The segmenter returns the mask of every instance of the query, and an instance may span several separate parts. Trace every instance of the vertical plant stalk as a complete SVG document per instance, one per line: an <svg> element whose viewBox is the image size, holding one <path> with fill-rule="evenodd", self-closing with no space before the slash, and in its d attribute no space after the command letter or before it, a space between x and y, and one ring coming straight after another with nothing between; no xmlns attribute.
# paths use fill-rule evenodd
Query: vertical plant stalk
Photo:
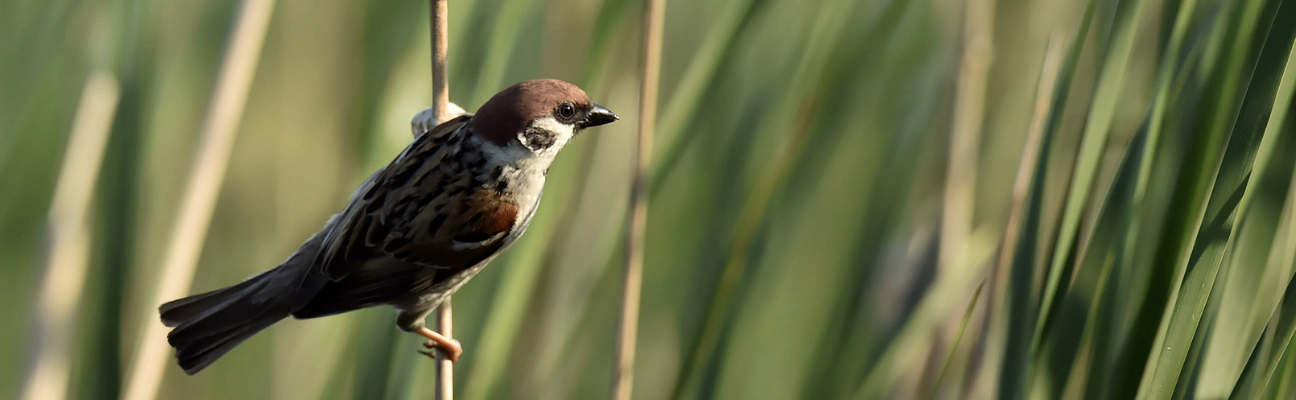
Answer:
<svg viewBox="0 0 1296 400"><path fill-rule="evenodd" d="M945 198L944 204L938 266L943 273L953 268L965 267L968 238L971 230L981 133L984 117L986 90L989 69L993 59L993 24L995 0L968 0L965 8L962 59L958 75L954 113L944 194Z"/></svg>
<svg viewBox="0 0 1296 400"><path fill-rule="evenodd" d="M962 55L957 79L946 175L937 264L937 273L954 277L961 272L984 268L969 260L969 239L972 233L976 199L976 187L982 131L986 109L986 89L990 67L993 60L993 38L994 0L967 0L964 9ZM951 343L956 346L966 323L950 318L937 327L941 343ZM932 397L938 392L939 387L932 387Z"/></svg>
<svg viewBox="0 0 1296 400"><path fill-rule="evenodd" d="M1036 102L1018 171L1014 181L1009 212L996 263L995 281L991 286L998 286L998 299L1005 298L1008 278L1014 257L1021 238L1021 226L1025 210L1027 198L1038 173L1043 173L1042 168L1037 168L1043 141L1044 132L1047 128L1049 116L1052 112L1052 101L1057 88L1058 77L1061 71L1060 64L1062 53L1061 35L1056 32L1050 36L1041 70L1041 75L1036 94Z"/></svg>
<svg viewBox="0 0 1296 400"><path fill-rule="evenodd" d="M651 158L651 150L656 110L665 4L663 0L645 0L644 31L642 76L639 106L638 144L633 163L633 174L630 197L630 213L627 227L622 309L616 348L616 365L613 373L612 398L618 400L631 399L641 288L648 206L647 201L648 163Z"/></svg>
<svg viewBox="0 0 1296 400"><path fill-rule="evenodd" d="M986 317L990 327L980 340L993 342L985 346L991 349L979 368L973 372L974 376L982 376L982 372L999 371L1004 362L1009 326L1007 313L1000 310L1008 310L1009 290L1013 263L1017 255L1019 246L1034 246L1034 243L1022 243L1027 239L1022 236L1029 206L1027 201L1044 168L1040 164L1041 153L1047 151L1045 133L1049 129L1050 117L1054 112L1053 102L1059 87L1059 78L1063 73L1062 58L1067 49L1059 32L1055 31L1050 37L1046 48L1035 99L1035 105L1018 169L1012 189L1009 210L995 266L990 282L989 304Z"/></svg>
<svg viewBox="0 0 1296 400"><path fill-rule="evenodd" d="M451 118L448 108L449 103L446 64L448 42L447 38L448 0L430 0L430 19L432 83L433 98L432 111L437 124L441 123ZM454 393L453 363L443 350L437 349L436 397L440 400L452 400ZM453 322L451 298L447 297L438 307L436 325L436 331L448 338L452 338Z"/></svg>
<svg viewBox="0 0 1296 400"><path fill-rule="evenodd" d="M34 360L21 398L28 400L62 399L67 397L71 366L71 351L76 321L76 306L80 303L89 263L89 236L87 224L91 197L94 192L120 95L118 80L108 71L96 71L87 80L68 141L47 222L49 244L44 275L37 304L34 337L36 344Z"/></svg>
<svg viewBox="0 0 1296 400"><path fill-rule="evenodd" d="M1021 237L1021 226L1027 198L1036 174L1040 173L1037 167L1043 140L1044 132L1047 127L1049 116L1052 112L1052 103L1060 71L1060 64L1062 53L1061 35L1056 32L1050 37L1041 69L1041 75L1036 94L1036 102L1018 171L1014 181L1008 218L996 263L1000 276L1005 280Z"/></svg>
<svg viewBox="0 0 1296 400"><path fill-rule="evenodd" d="M448 106L449 102L446 58L448 50L448 27L447 21L448 15L447 0L430 0L430 6L432 87L433 98L432 109L438 124L456 116L449 113Z"/></svg>
<svg viewBox="0 0 1296 400"><path fill-rule="evenodd" d="M453 363L445 352L438 348L437 353L436 399L441 400L452 400L454 396L454 384ZM437 312L437 316L436 327L438 332L447 338L452 338L452 313L451 298L447 297L440 305Z"/></svg>
<svg viewBox="0 0 1296 400"><path fill-rule="evenodd" d="M201 131L201 140L193 169L187 182L166 258L158 288L144 315L156 316L153 308L166 301L184 296L189 291L228 163L238 126L241 120L274 6L274 0L245 0L241 5L215 87L215 91ZM143 323L143 334L124 394L126 400L150 400L156 398L168 359L167 330L155 317L145 317Z"/></svg>

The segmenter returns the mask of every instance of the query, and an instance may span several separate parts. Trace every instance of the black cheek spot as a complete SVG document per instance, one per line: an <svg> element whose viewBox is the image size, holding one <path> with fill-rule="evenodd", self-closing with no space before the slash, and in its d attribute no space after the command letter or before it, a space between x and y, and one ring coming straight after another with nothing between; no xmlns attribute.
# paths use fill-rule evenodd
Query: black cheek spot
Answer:
<svg viewBox="0 0 1296 400"><path fill-rule="evenodd" d="M556 139L553 134L537 129L527 129L523 135L526 146L534 151L538 151L550 148L555 143Z"/></svg>

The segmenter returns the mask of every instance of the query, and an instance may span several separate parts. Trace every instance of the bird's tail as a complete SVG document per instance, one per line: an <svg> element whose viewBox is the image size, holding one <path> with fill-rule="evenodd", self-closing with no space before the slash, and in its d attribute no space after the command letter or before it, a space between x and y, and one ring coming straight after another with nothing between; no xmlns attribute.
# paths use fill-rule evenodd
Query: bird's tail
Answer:
<svg viewBox="0 0 1296 400"><path fill-rule="evenodd" d="M175 350L180 366L190 375L197 373L239 344L260 331L289 316L292 306L292 290L283 290L282 279L291 277L280 277L276 272L283 272L281 267L252 277L233 286L172 301L161 305L159 309L163 324L175 328L168 335L168 341Z"/></svg>

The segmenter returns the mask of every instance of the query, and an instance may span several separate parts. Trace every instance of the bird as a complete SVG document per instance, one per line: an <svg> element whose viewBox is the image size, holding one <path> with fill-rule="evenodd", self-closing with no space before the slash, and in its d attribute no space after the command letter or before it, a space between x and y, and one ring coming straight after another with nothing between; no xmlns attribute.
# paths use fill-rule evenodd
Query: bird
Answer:
<svg viewBox="0 0 1296 400"><path fill-rule="evenodd" d="M462 352L460 343L423 326L429 313L523 235L537 209L550 165L559 151L584 129L615 122L620 118L607 108L591 101L585 92L574 84L552 78L520 82L495 94L473 114L465 114L439 124L417 136L391 163L375 172L354 191L347 205L277 267L260 273L231 286L167 302L158 308L163 325L174 328L166 335L181 368L190 376L199 372L251 336L288 317L308 319L382 305L395 307L397 328L426 337L425 347L442 349L450 360L457 361Z"/></svg>

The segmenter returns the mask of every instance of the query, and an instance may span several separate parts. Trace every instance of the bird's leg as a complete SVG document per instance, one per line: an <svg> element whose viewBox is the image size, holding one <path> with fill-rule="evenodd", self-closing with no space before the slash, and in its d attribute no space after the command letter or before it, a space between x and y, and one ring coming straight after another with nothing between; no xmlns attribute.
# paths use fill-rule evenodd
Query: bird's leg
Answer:
<svg viewBox="0 0 1296 400"><path fill-rule="evenodd" d="M446 337L425 327L422 327L414 332L429 339L424 346L430 350L438 348L445 352L452 362L456 362L463 351L460 342ZM431 357L435 357L434 351L421 352Z"/></svg>

